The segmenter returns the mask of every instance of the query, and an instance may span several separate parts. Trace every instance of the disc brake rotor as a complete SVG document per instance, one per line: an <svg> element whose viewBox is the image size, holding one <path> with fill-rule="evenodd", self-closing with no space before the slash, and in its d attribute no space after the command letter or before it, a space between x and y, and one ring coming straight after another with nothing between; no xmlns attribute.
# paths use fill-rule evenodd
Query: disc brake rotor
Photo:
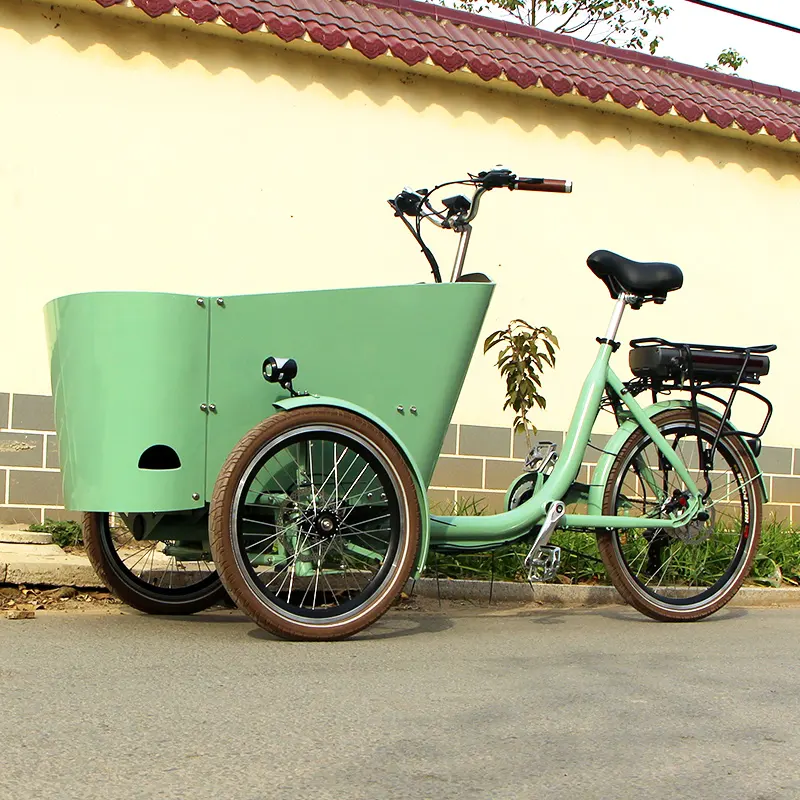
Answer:
<svg viewBox="0 0 800 800"><path fill-rule="evenodd" d="M696 519L686 525L670 530L670 535L686 544L693 545L698 545L703 543L709 539L714 531L716 516L716 512L715 507L711 506L704 509L708 515L708 519L702 520Z"/></svg>

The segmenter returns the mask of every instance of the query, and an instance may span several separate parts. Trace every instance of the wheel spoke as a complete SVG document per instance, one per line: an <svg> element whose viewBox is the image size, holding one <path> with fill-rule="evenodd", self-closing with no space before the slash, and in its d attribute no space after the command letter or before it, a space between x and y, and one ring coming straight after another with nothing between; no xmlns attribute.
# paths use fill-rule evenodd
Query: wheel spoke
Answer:
<svg viewBox="0 0 800 800"><path fill-rule="evenodd" d="M321 495L332 475L334 478L334 497L337 499L334 505L338 505L338 491L339 487L338 470L338 465L349 450L345 447L342 452L342 455L337 458L336 451L336 443L333 444L334 450L334 464L330 471L319 488L318 493Z"/></svg>
<svg viewBox="0 0 800 800"><path fill-rule="evenodd" d="M343 516L343 521L353 514L354 511L358 506L359 501L368 493L370 488L374 485L375 481L378 480L378 476L375 474L366 487L356 499L351 503L350 507L350 511Z"/></svg>
<svg viewBox="0 0 800 800"><path fill-rule="evenodd" d="M366 520L361 521L357 524L364 525L369 524L376 521L389 518L391 514L387 513L387 514L380 515ZM352 525L345 524L343 523L340 527L355 530L357 529Z"/></svg>

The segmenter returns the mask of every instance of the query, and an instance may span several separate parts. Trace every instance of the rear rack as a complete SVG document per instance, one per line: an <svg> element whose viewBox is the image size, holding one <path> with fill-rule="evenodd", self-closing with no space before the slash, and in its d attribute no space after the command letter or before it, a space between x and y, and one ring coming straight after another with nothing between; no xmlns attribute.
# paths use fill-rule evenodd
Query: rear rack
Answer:
<svg viewBox="0 0 800 800"><path fill-rule="evenodd" d="M769 425L773 411L773 405L767 398L743 383L758 384L761 377L769 372L769 359L766 355L778 349L776 345L762 345L750 347L723 346L674 342L655 337L631 340L630 366L636 377L624 385L634 395L649 389L656 403L658 394L681 391L690 393L692 413L698 433L698 450L701 446L698 397L706 397L722 406L720 422L711 447L700 451L700 463L707 479L720 439L725 436L737 436L746 439L755 456L759 455L761 447L760 440ZM757 432L736 430L729 424L734 401L741 392L764 402L766 409L764 421ZM727 399L713 393L719 390L730 390Z"/></svg>
<svg viewBox="0 0 800 800"><path fill-rule="evenodd" d="M631 340L630 345L634 348L650 344L657 344L680 348L701 349L728 353L753 354L765 354L773 352L777 349L777 345L771 344L746 347L701 344L691 343L677 343L658 337L648 337Z"/></svg>

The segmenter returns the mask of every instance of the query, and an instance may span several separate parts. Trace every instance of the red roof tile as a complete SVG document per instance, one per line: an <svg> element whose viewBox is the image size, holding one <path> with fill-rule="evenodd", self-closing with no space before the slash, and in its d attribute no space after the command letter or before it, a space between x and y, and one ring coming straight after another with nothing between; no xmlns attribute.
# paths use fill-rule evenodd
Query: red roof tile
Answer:
<svg viewBox="0 0 800 800"><path fill-rule="evenodd" d="M793 137L800 142L800 93L714 72L642 53L605 46L513 23L410 0L243 0L133 0L135 5L154 18L175 9L200 24L220 18L243 35L261 27L288 42L303 36L331 51L348 45L371 60L388 52L412 66L426 59L449 73L466 68L488 82L503 77L523 88L539 85L559 96L573 91L595 102L608 98L628 109L638 104L660 117L673 110L690 123L703 118L723 129L735 124L752 135L764 130L781 142ZM95 0L105 8L126 0Z"/></svg>

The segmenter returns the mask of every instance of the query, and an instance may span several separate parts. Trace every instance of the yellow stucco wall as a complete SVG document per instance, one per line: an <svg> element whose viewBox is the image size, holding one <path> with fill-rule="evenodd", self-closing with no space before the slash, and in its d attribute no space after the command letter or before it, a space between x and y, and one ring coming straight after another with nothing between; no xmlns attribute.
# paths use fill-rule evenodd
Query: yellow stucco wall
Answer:
<svg viewBox="0 0 800 800"><path fill-rule="evenodd" d="M50 393L40 307L54 295L99 288L224 294L427 280L427 265L384 201L407 183L416 187L502 163L524 174L573 179L576 191L570 196L495 193L486 198L475 229L469 269L485 271L499 282L485 330L492 330L516 315L553 328L563 343L556 372L547 379L548 412L536 419L544 428L563 429L612 308L607 292L585 267L586 254L602 246L638 259L673 260L685 269L685 287L661 307L648 306L624 320L621 339L649 335L738 344L776 341L780 346L765 388L777 405L767 442L800 446L800 425L796 416L798 336L795 319L800 273L794 235L800 199L800 151L660 124L655 116L632 116L484 86L388 69L385 64L270 46L268 36L238 39L152 22L142 15L126 20L100 9L85 11L0 0L0 160L0 263L3 269L4 312L0 317L3 391ZM501 413L502 386L489 359L477 355L454 419L464 424L509 425L512 418ZM627 375L625 352L615 360Z"/></svg>

